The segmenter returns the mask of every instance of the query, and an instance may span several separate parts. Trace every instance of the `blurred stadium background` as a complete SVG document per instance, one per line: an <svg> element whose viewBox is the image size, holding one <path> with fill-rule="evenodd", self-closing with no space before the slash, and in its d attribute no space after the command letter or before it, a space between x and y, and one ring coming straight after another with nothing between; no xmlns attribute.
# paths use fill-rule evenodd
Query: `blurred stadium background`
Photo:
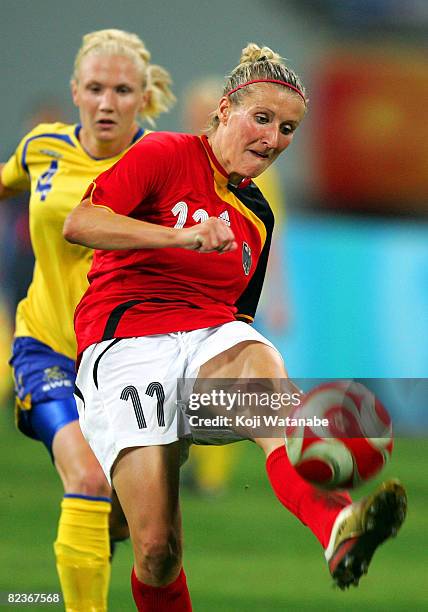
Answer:
<svg viewBox="0 0 428 612"><path fill-rule="evenodd" d="M266 330L267 335L281 348L291 375L300 378L349 377L386 379L380 388L396 423L397 445L388 473L400 476L409 487L410 517L397 541L380 551L366 580L357 591L343 594L332 590L315 540L283 511L269 490L257 449L245 444L225 495L209 502L184 492L184 517L186 528L186 566L197 612L343 609L388 610L426 609L423 587L427 561L427 451L428 411L426 402L428 351L428 183L428 78L426 48L428 28L428 3L422 0L236 0L161 2L66 0L3 0L0 39L2 71L0 159L6 160L40 111L71 121L78 120L67 91L73 60L83 33L109 26L138 32L152 52L152 60L168 68L173 77L178 107L159 121L158 129L182 129L180 97L191 82L208 74L223 74L238 62L241 48L249 41L263 43L282 53L303 78L310 96L309 113L288 153L277 163L286 196L286 223L279 238L287 276L289 321L285 331ZM13 429L9 370L6 364L13 325L11 311L28 283L28 242L25 200L20 199L0 205L0 392L1 396L0 493L2 544L0 551L0 591L58 591L51 549L61 490L42 447L19 436ZM120 545L114 562L111 611L133 610L129 593L130 545Z"/></svg>

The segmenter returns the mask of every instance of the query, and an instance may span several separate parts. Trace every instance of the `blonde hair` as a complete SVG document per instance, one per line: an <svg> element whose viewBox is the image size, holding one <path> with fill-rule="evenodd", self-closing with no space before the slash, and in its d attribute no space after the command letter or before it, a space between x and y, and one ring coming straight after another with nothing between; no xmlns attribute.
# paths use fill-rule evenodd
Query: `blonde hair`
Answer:
<svg viewBox="0 0 428 612"><path fill-rule="evenodd" d="M305 88L299 76L290 68L285 63L286 60L270 48L265 46L261 47L254 43L249 43L241 52L240 62L226 78L223 89L223 96L228 96L232 103L239 104L243 97L250 94L256 84L246 84L252 81L262 80L268 80L279 81L290 86L290 93L301 97L307 103ZM218 127L219 121L216 112L211 119L209 126L209 131L212 131Z"/></svg>
<svg viewBox="0 0 428 612"><path fill-rule="evenodd" d="M169 73L163 67L150 63L151 55L138 35L117 29L105 29L92 32L83 36L82 44L75 58L73 76L71 80L78 81L80 67L83 59L90 54L126 56L134 62L140 72L142 79L142 87L147 96L147 103L140 113L140 117L153 125L154 119L164 112L168 111L174 103L176 99L170 88L172 81Z"/></svg>

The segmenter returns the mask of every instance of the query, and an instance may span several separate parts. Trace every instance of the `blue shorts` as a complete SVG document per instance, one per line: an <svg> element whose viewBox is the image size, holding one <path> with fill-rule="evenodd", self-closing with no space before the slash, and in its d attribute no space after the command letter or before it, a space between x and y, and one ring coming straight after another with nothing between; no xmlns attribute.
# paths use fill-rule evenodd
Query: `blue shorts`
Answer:
<svg viewBox="0 0 428 612"><path fill-rule="evenodd" d="M18 428L26 435L32 438L43 441L50 451L53 438L57 431L70 422L79 418L73 394L75 379L75 361L55 351L48 346L30 337L19 337L14 340L10 363L14 370L16 401L16 418Z"/></svg>

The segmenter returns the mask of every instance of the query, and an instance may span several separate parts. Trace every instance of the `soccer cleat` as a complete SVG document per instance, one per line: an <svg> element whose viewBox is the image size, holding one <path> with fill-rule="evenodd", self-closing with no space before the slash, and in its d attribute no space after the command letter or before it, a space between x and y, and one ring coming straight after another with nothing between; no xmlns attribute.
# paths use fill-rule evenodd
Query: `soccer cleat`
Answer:
<svg viewBox="0 0 428 612"><path fill-rule="evenodd" d="M404 488L398 480L393 479L384 482L369 496L344 508L336 519L325 555L331 575L336 585L343 590L352 585L357 586L362 575L367 573L370 562L377 547L390 537L395 537L405 518L407 507L407 496Z"/></svg>

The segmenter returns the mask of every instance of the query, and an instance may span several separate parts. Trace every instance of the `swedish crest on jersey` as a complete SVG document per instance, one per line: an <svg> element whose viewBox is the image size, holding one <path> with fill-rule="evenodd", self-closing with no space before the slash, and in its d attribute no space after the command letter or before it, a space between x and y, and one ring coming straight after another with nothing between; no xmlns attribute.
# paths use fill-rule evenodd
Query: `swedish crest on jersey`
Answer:
<svg viewBox="0 0 428 612"><path fill-rule="evenodd" d="M74 385L70 379L69 375L66 371L62 370L60 366L52 366L54 367L45 368L43 372L43 381L42 390L46 392L52 389L66 387L70 388L74 386Z"/></svg>
<svg viewBox="0 0 428 612"><path fill-rule="evenodd" d="M249 245L245 242L243 242L242 249L242 262L244 273L248 276L250 272L252 264L252 258L251 249Z"/></svg>

